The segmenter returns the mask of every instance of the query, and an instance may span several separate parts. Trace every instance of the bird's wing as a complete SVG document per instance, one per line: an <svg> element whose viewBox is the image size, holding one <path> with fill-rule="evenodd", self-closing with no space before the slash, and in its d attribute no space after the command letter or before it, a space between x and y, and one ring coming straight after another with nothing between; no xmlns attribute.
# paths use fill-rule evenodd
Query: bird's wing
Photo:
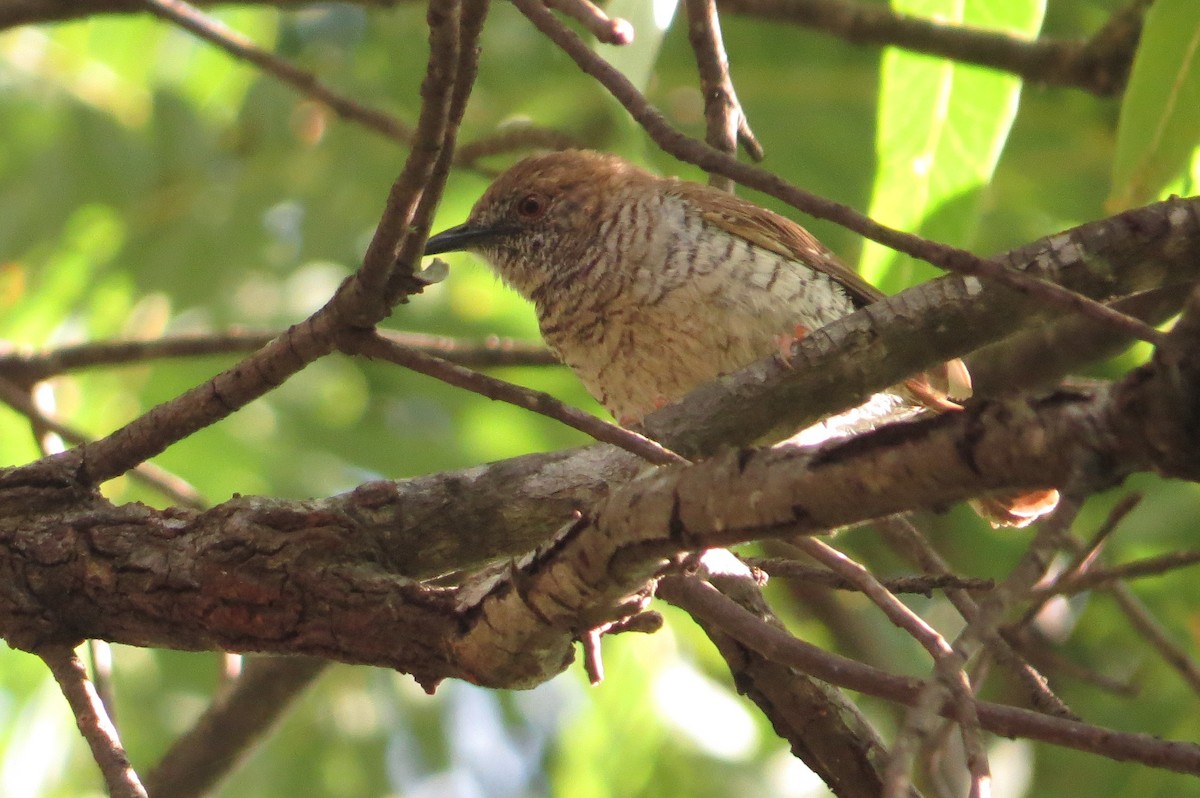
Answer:
<svg viewBox="0 0 1200 798"><path fill-rule="evenodd" d="M843 263L810 233L796 222L731 194L699 184L680 181L675 184L679 194L697 206L706 221L731 234L762 248L795 260L829 275L844 287L856 306L861 307L882 299L885 295L867 282Z"/></svg>
<svg viewBox="0 0 1200 798"><path fill-rule="evenodd" d="M733 195L700 184L678 181L676 187L680 194L698 207L706 221L757 246L795 260L829 275L844 288L856 306L862 307L884 298L884 294L850 269L803 227L787 218ZM961 359L955 359L905 381L904 386L916 402L932 409L945 411L959 408L959 402L970 397L972 392L970 375Z"/></svg>

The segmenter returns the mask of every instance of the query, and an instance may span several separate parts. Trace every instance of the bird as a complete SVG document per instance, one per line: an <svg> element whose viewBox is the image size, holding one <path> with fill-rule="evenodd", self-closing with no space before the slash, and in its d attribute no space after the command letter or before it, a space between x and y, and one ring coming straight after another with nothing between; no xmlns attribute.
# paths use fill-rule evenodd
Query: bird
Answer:
<svg viewBox="0 0 1200 798"><path fill-rule="evenodd" d="M427 239L425 256L465 250L482 257L502 280L533 304L544 341L575 372L592 396L624 426L633 426L651 412L677 400L696 387L774 353L786 352L791 342L885 296L854 272L798 223L730 193L701 184L653 174L615 155L587 150L561 150L527 156L498 176L475 203L466 221ZM895 406L953 413L971 393L969 373L959 359L891 388L887 395ZM1058 499L1052 490L975 505L994 525L1023 526L1050 511Z"/></svg>

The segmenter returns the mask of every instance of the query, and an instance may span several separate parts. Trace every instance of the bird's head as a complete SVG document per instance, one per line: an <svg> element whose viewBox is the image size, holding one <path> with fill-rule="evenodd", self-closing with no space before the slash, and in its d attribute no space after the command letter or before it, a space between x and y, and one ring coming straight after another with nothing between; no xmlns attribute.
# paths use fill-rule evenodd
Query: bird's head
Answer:
<svg viewBox="0 0 1200 798"><path fill-rule="evenodd" d="M630 190L631 185L655 178L615 156L578 149L529 156L498 176L474 206L466 222L428 238L425 255L465 250L481 255L503 279L527 296L551 278L565 278L574 265L580 263L601 232L601 221Z"/></svg>

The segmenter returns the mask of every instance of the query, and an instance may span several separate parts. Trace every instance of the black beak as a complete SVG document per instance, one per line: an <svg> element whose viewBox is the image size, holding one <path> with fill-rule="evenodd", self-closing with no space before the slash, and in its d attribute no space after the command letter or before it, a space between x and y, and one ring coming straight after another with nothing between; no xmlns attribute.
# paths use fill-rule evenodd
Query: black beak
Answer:
<svg viewBox="0 0 1200 798"><path fill-rule="evenodd" d="M445 230L427 239L424 255L428 256L480 247L507 235L512 231L507 228L489 228L472 226L469 222Z"/></svg>

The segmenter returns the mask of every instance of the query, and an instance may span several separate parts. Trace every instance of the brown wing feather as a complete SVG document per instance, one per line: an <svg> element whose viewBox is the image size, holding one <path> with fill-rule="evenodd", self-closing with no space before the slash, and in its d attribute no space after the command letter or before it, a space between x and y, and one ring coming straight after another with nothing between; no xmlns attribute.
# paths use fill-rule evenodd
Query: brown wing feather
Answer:
<svg viewBox="0 0 1200 798"><path fill-rule="evenodd" d="M855 304L860 307L882 299L883 294L838 260L836 256L800 225L787 218L733 195L700 184L678 181L675 186L679 194L701 208L704 218L712 224L755 245L798 261L828 274L845 288Z"/></svg>
<svg viewBox="0 0 1200 798"><path fill-rule="evenodd" d="M787 218L733 195L699 184L675 181L679 194L699 206L706 221L753 244L825 272L845 288L856 306L862 307L882 299L885 295L850 269L803 227ZM959 408L958 402L969 398L972 392L970 376L961 360L955 359L905 382L904 386L917 402L929 408L945 411Z"/></svg>

